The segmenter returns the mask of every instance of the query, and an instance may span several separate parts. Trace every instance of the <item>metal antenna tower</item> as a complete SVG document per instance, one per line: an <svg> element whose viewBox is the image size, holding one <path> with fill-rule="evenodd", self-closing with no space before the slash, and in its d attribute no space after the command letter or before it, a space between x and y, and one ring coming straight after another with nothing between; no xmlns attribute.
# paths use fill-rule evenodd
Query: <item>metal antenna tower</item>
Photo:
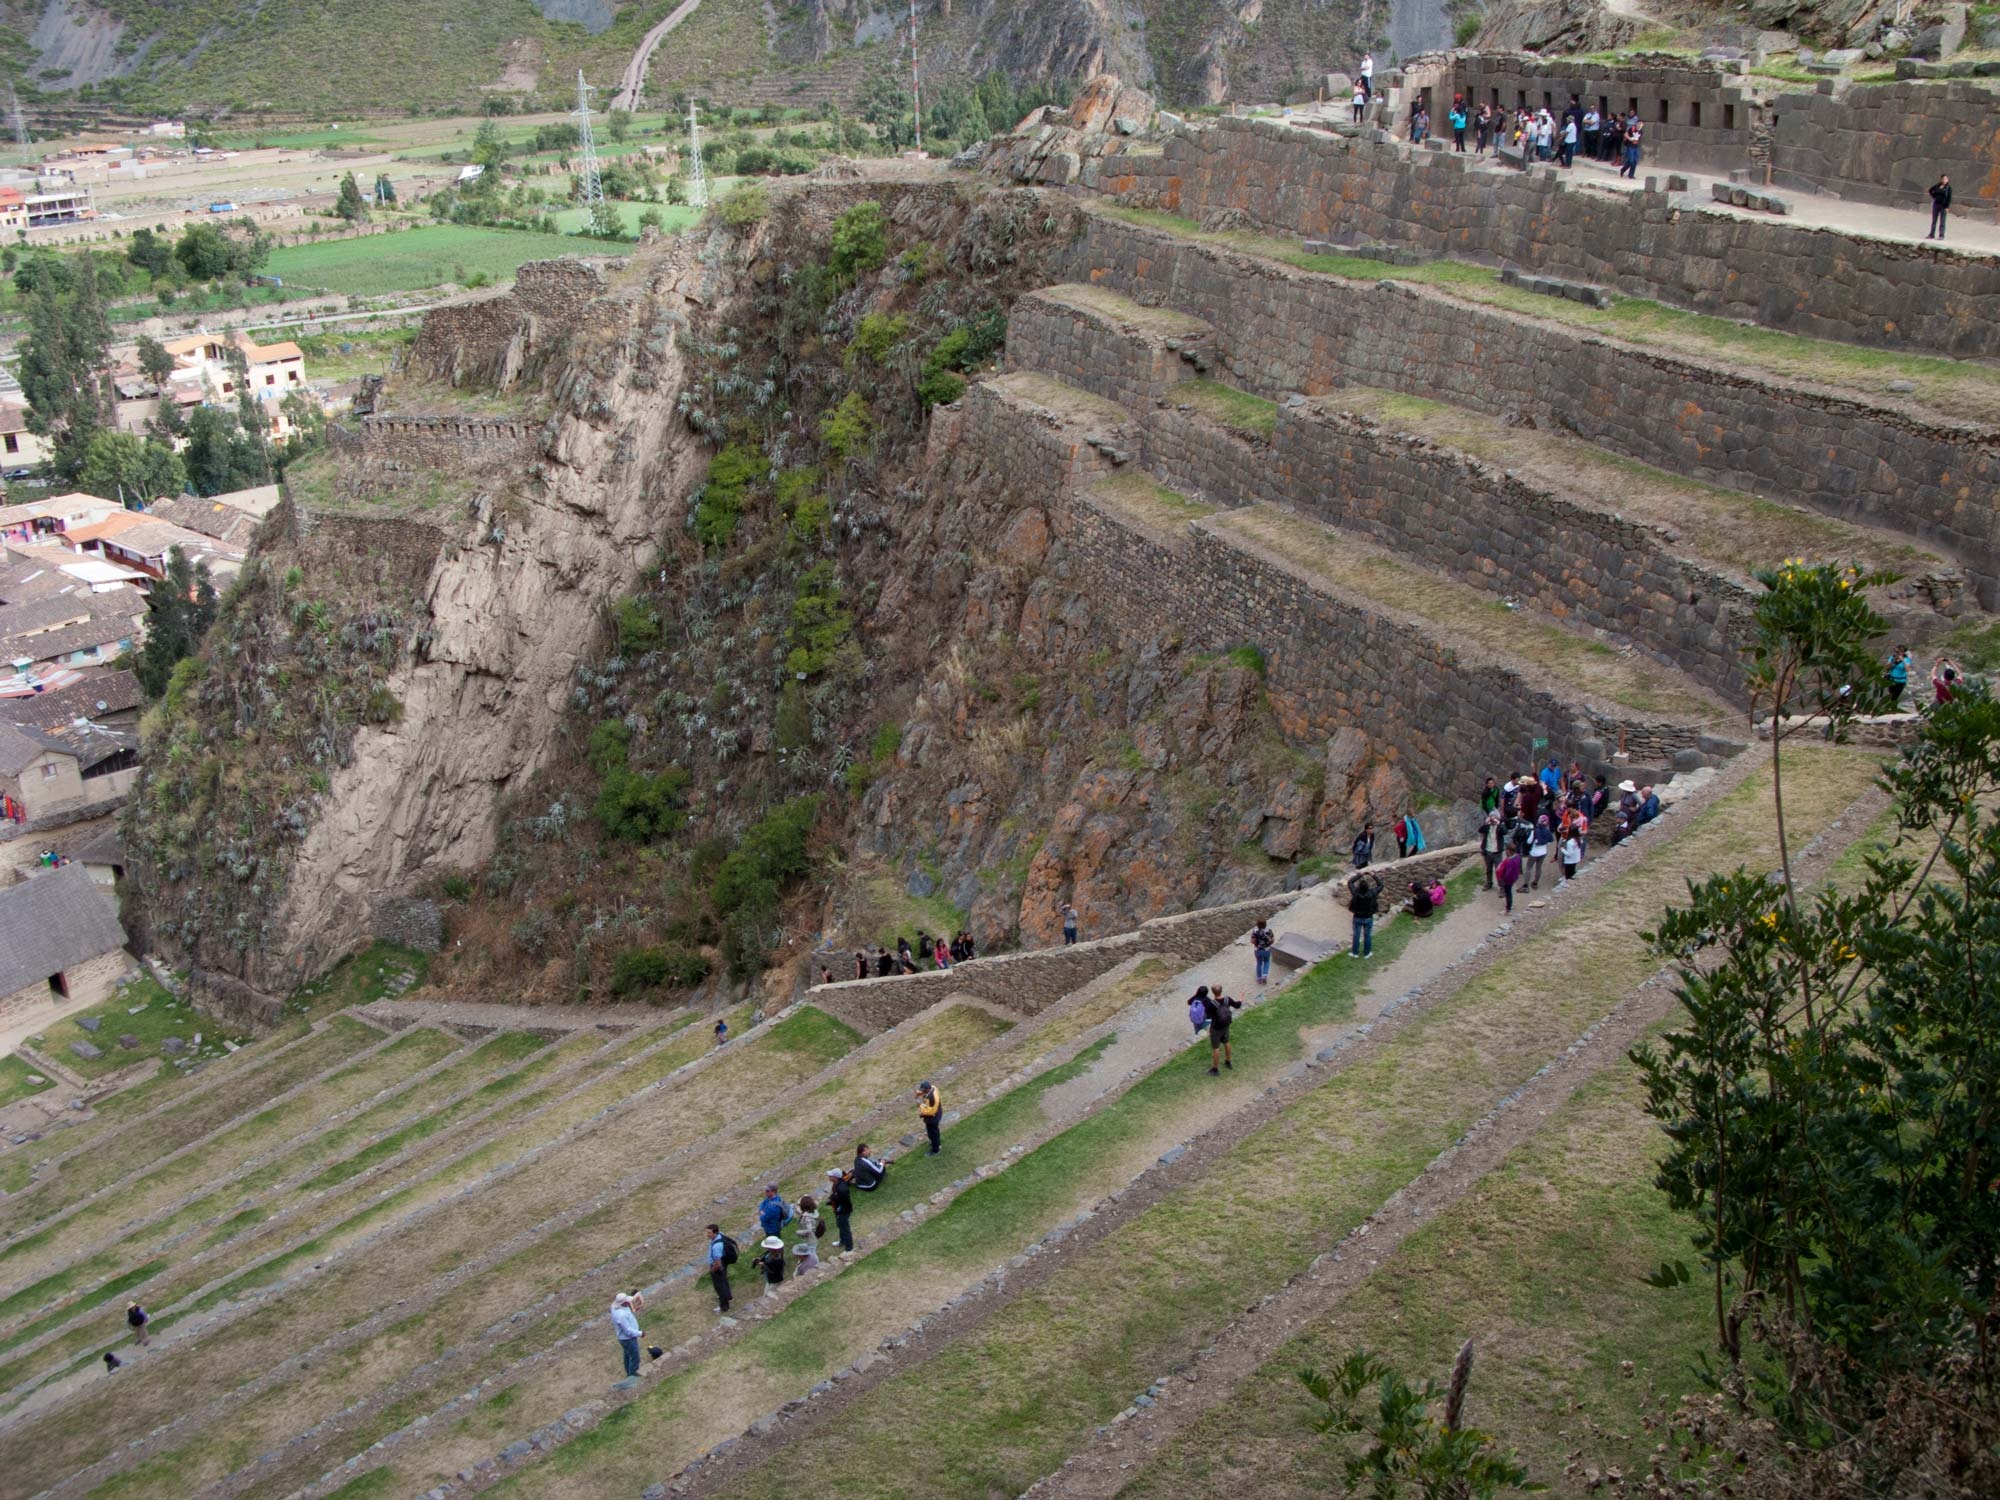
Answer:
<svg viewBox="0 0 2000 1500"><path fill-rule="evenodd" d="M698 210L708 206L708 186L702 152L696 101L690 97L688 119L689 149L689 163L687 189L688 205Z"/></svg>
<svg viewBox="0 0 2000 1500"><path fill-rule="evenodd" d="M578 103L575 113L578 123L582 191L581 202L587 213L590 232L601 235L606 226L607 214L603 196L600 170L591 127L591 112L588 102L589 87L580 68L577 75Z"/></svg>
<svg viewBox="0 0 2000 1500"><path fill-rule="evenodd" d="M909 0L909 11L914 141L916 151L920 156L923 150L918 47L918 22L916 0Z"/></svg>

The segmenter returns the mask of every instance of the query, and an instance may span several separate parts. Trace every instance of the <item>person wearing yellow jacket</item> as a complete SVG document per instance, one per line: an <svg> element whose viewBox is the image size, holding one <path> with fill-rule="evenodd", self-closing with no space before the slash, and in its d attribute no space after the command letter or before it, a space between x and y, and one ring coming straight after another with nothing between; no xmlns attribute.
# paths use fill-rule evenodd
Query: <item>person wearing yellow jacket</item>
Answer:
<svg viewBox="0 0 2000 1500"><path fill-rule="evenodd" d="M938 1154L941 1149L940 1123L942 1111L941 1095L933 1083L927 1080L919 1085L916 1091L919 1112L929 1143L929 1154Z"/></svg>

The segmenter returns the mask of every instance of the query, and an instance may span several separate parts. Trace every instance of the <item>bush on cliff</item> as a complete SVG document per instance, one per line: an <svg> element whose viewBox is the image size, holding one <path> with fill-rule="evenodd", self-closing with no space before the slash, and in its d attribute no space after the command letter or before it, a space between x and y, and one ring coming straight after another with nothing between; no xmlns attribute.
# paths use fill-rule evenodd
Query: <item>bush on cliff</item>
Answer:
<svg viewBox="0 0 2000 1500"><path fill-rule="evenodd" d="M692 987L708 977L712 967L703 954L663 944L626 950L615 957L611 990L616 997L653 990Z"/></svg>
<svg viewBox="0 0 2000 1500"><path fill-rule="evenodd" d="M733 442L724 447L715 457L695 511L694 527L697 539L706 548L721 548L732 539L742 516L751 487L767 474L770 462L755 445Z"/></svg>
<svg viewBox="0 0 2000 1500"><path fill-rule="evenodd" d="M631 732L621 720L606 720L592 731L587 753L588 762L602 779L593 812L609 836L633 842L648 842L676 831L686 822L685 794L689 780L688 773L673 765L655 774L633 770L628 763Z"/></svg>
<svg viewBox="0 0 2000 1500"><path fill-rule="evenodd" d="M858 274L880 268L888 259L888 233L887 218L880 204L869 199L850 208L836 218L832 231L829 264L835 276L843 285L850 284Z"/></svg>
<svg viewBox="0 0 2000 1500"><path fill-rule="evenodd" d="M809 839L822 799L815 794L792 799L772 810L747 829L737 848L722 861L711 891L712 902L723 929L723 946L733 973L741 976L757 972L777 940L776 921L783 888L810 870Z"/></svg>

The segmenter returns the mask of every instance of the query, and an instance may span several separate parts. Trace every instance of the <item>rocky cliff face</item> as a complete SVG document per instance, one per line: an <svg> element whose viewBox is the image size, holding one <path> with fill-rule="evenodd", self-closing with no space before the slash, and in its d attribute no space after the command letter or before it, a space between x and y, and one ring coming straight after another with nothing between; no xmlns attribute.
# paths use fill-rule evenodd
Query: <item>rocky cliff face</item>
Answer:
<svg viewBox="0 0 2000 1500"><path fill-rule="evenodd" d="M453 941L437 972L463 989L565 999L746 974L823 948L969 924L987 946L1056 935L1060 902L1075 901L1098 930L1278 886L1301 860L1344 846L1351 816L1399 807L1410 791L1352 732L1330 744L1292 744L1265 701L1256 652L1213 657L1117 631L1092 606L1093 578L1039 502L1027 503L963 429L952 401L998 350L1012 298L1058 277L1079 225L1064 201L1021 190L843 185L786 196L763 224L642 250L625 266L536 268L511 295L432 316L408 370L323 468L295 480L288 516L158 721L131 832L144 932L192 959L211 993L282 993L368 939L385 904L417 892L446 900Z"/></svg>

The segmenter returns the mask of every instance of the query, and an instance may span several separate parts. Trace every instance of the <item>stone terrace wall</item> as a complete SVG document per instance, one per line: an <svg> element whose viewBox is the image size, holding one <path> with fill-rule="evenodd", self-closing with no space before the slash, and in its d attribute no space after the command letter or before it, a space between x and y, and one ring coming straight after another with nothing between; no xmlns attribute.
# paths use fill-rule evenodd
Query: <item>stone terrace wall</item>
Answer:
<svg viewBox="0 0 2000 1500"><path fill-rule="evenodd" d="M1328 133L1269 121L1225 120L1175 132L1158 155L1115 155L1093 163L1084 185L1196 219L1213 210L1233 209L1267 230L1321 240L1396 244L1610 286L1622 292L1802 334L1901 349L1923 349L1970 357L2000 355L2000 259L1679 207L1664 193L1620 193L1574 185L1553 167L1526 173L1497 173L1453 152L1412 151L1373 132Z"/></svg>
<svg viewBox="0 0 2000 1500"><path fill-rule="evenodd" d="M337 453L393 471L405 472L524 463L532 453L541 426L517 420L445 416L368 416L330 427L330 442Z"/></svg>
<svg viewBox="0 0 2000 1500"><path fill-rule="evenodd" d="M505 384L509 365L519 359L525 345L554 340L572 328L583 307L606 290L604 264L565 256L555 260L525 263L517 271L514 287L495 296L433 309L426 315L411 351L412 367L456 383L468 377Z"/></svg>
<svg viewBox="0 0 2000 1500"><path fill-rule="evenodd" d="M1030 1017L1130 959L1154 953L1190 965L1207 959L1296 900L1301 892L1273 894L1155 919L1129 931L1081 943L978 958L947 970L818 985L809 990L811 1003L871 1036L955 995L970 995ZM1437 878L1477 855L1477 845L1461 845L1370 866L1392 892L1403 888L1395 882Z"/></svg>
<svg viewBox="0 0 2000 1500"><path fill-rule="evenodd" d="M1151 406L1171 387L1196 373L1175 344L1120 326L1115 320L1067 305L1048 295L1037 293L1018 299L1009 313L1008 369L1025 368L1053 374L1093 393L1139 411Z"/></svg>
<svg viewBox="0 0 2000 1500"><path fill-rule="evenodd" d="M1264 396L1325 392L1351 380L1503 416L1518 411L1651 465L1749 493L1785 496L1821 511L1915 536L1966 566L1988 608L2000 606L2000 519L1993 508L2000 479L2000 432L1921 418L1893 409L1616 344L1580 331L1479 309L1405 284L1361 282L1297 271L1150 229L1098 217L1079 246L1070 274L1204 318L1219 330L1218 358L1232 381ZM1532 386L1494 376L1502 368L1534 371Z"/></svg>
<svg viewBox="0 0 2000 1500"><path fill-rule="evenodd" d="M1777 104L1771 156L1772 177L1779 185L1817 190L1857 199L1907 207L1914 223L1928 223L1928 189L1942 171L1953 178L1953 212L1993 220L2000 212L2000 91L1969 81L1935 82L1908 81L1840 87L1828 79L1817 94L1786 95Z"/></svg>
<svg viewBox="0 0 2000 1500"><path fill-rule="evenodd" d="M1582 64L1573 59L1545 59L1529 54L1479 54L1457 53L1454 81L1432 105L1433 121L1441 126L1453 92L1463 93L1473 110L1481 103L1549 109L1559 120L1572 95L1603 110L1637 110L1644 124L1649 159L1665 164L1721 172L1745 165L1765 114L1764 100L1741 76L1703 65Z"/></svg>
<svg viewBox="0 0 2000 1500"><path fill-rule="evenodd" d="M1273 472L1270 449L1230 431L1194 410L1166 405L1145 414L1142 441L1143 462L1148 471L1171 489L1219 506L1233 507L1248 504L1272 490L1282 477Z"/></svg>

